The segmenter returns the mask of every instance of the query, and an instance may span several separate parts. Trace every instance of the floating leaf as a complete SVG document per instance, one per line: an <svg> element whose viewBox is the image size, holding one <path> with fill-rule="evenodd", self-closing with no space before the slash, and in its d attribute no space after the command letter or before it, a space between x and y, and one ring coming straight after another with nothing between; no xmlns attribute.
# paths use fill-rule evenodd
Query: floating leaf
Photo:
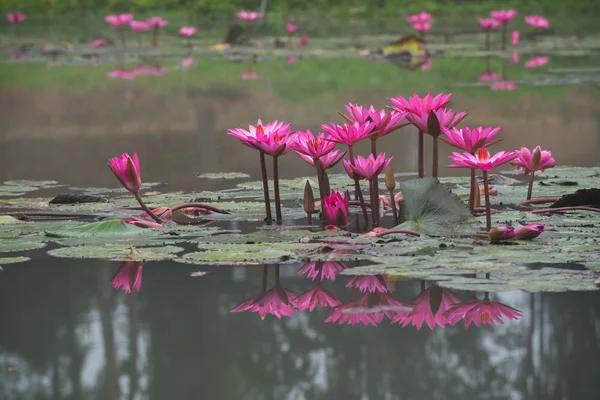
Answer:
<svg viewBox="0 0 600 400"><path fill-rule="evenodd" d="M90 195L79 193L60 193L51 200L50 200L49 204L65 204L86 203L90 203L107 202L107 199L103 197L94 195Z"/></svg>
<svg viewBox="0 0 600 400"><path fill-rule="evenodd" d="M161 260L170 259L176 257L175 253L185 250L180 247L172 246L150 247L138 248L122 244L104 244L106 245L77 246L61 248L48 251L48 254L55 257L91 259L103 259L115 261L138 261Z"/></svg>
<svg viewBox="0 0 600 400"><path fill-rule="evenodd" d="M248 174L237 172L220 172L218 173L209 173L197 174L196 176L197 178L210 179L241 179L248 178L251 176Z"/></svg>
<svg viewBox="0 0 600 400"><path fill-rule="evenodd" d="M28 242L17 240L3 240L0 244L0 253L8 252L23 251L37 249L45 247L46 243L42 242Z"/></svg>
<svg viewBox="0 0 600 400"><path fill-rule="evenodd" d="M29 261L31 259L28 257L24 257L20 256L22 257L0 257L0 265L4 265L17 263Z"/></svg>
<svg viewBox="0 0 600 400"><path fill-rule="evenodd" d="M139 234L145 232L146 230L133 225L124 223L120 220L107 220L105 221L90 223L79 226L69 229L53 231L45 231L46 235L53 237L63 237L61 238L74 237L101 236L116 236L132 234Z"/></svg>

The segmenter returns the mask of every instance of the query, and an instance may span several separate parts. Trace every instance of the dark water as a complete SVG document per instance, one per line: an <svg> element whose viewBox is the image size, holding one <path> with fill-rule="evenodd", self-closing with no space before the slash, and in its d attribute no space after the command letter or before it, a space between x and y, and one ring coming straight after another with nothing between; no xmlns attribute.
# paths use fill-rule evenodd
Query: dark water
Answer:
<svg viewBox="0 0 600 400"><path fill-rule="evenodd" d="M44 251L23 253L33 261L6 267L0 274L0 399L363 399L600 399L600 295L596 293L491 293L490 298L519 310L523 316L502 325L465 328L463 322L434 330L391 324L387 316L376 326L324 323L332 311L320 307L278 319L268 314L264 320L255 312L230 313L231 309L261 290L264 266L199 267L169 262L145 263L140 293L127 294L110 286L120 263L49 258ZM71 185L116 187L117 183L104 164L108 158L124 151L138 150L142 161L142 176L149 182L167 182L174 191L223 188L227 183L195 179L197 172L240 171L259 177L257 156L224 134L227 128L255 122L257 118L288 120L299 130L336 119L335 112L348 102L384 106L386 96L410 95L420 84L427 91L454 92L453 109L470 111L469 125L502 125L505 149L539 145L552 150L559 164L598 165L600 157L599 103L597 85L598 57L554 57L542 72L512 67L517 89L510 92L491 91L488 83L477 81L490 67L502 72L500 60L462 59L464 68L451 67L456 60L434 59L431 71L407 71L364 61L357 67L362 84L350 85L338 78L340 63L305 60L320 73L282 80L288 66L283 62L259 68L264 78L252 83L219 79L201 88L181 77L171 89L156 93L139 89L135 80L112 83L84 92L52 87L33 90L7 89L1 92L4 125L0 139L0 179L54 179ZM384 139L383 148L395 157L396 171L414 171L416 135L410 131ZM301 265L281 265L280 285L301 294L317 284L296 272ZM390 281L387 286L391 296L408 303L423 290L421 281ZM342 276L322 284L344 303L362 295L346 286L350 277ZM282 163L283 177L311 174L311 169L291 153ZM275 266L268 267L268 289L274 285ZM553 77L551 69L565 69L561 80ZM455 292L465 302L474 294ZM311 89L294 97L302 84ZM210 273L193 277L189 274L200 271ZM575 72L584 66L593 72ZM441 158L451 151L443 146Z"/></svg>

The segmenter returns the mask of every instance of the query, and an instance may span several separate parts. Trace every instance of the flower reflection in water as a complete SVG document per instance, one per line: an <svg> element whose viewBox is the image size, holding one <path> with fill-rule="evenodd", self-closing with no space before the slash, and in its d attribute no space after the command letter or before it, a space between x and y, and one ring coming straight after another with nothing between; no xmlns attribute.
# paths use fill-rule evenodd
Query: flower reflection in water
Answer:
<svg viewBox="0 0 600 400"><path fill-rule="evenodd" d="M127 261L122 264L111 281L111 285L116 289L120 289L127 293L131 293L134 288L136 292L139 292L141 288L142 278L142 269L144 262L140 261Z"/></svg>
<svg viewBox="0 0 600 400"><path fill-rule="evenodd" d="M296 308L300 311L310 310L308 311L313 312L317 305L324 307L338 307L341 303L335 296L335 295L324 288L319 284L313 288L295 298Z"/></svg>
<svg viewBox="0 0 600 400"><path fill-rule="evenodd" d="M340 262L330 261L325 262L310 262L303 265L298 271L298 275L307 275L307 278L314 280L319 279L321 282L325 279L331 280L335 280L337 274L343 270L347 268L347 266Z"/></svg>
<svg viewBox="0 0 600 400"><path fill-rule="evenodd" d="M411 309L411 305L396 299L387 293L367 293L358 300L349 302L336 307L331 315L325 319L325 323L332 323L336 322L340 325L344 324L355 325L361 323L366 326L370 325L377 326L383 321L384 316L391 320L399 313L404 313Z"/></svg>
<svg viewBox="0 0 600 400"><path fill-rule="evenodd" d="M375 292L384 293L388 293L388 284L387 279L385 275L366 275L364 276L356 276L351 279L346 286L348 288L358 289L362 292L377 293Z"/></svg>
<svg viewBox="0 0 600 400"><path fill-rule="evenodd" d="M475 296L471 299L452 305L444 314L450 324L454 325L464 318L464 324L467 329L472 323L478 327L483 324L487 324L494 327L496 323L503 324L502 318L505 317L511 320L517 320L523 315L519 310L502 303L494 302L489 299L489 292L485 292L484 299L480 300Z"/></svg>
<svg viewBox="0 0 600 400"><path fill-rule="evenodd" d="M444 329L449 322L448 317L444 314L453 304L460 303L461 299L448 289L435 286L425 289L425 282L422 280L421 293L414 298L411 302L414 306L413 310L407 313L400 313L393 319L392 323L401 323L403 328L410 324L420 330L424 322L431 330L435 329L436 325Z"/></svg>

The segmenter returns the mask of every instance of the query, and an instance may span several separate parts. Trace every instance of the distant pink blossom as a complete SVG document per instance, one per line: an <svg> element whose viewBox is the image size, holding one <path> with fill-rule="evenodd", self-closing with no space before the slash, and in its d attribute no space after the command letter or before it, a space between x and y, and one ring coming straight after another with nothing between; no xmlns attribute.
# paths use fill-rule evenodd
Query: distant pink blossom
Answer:
<svg viewBox="0 0 600 400"><path fill-rule="evenodd" d="M539 68L545 65L549 62L549 58L546 56L536 56L526 61L524 64L525 67L530 69Z"/></svg>
<svg viewBox="0 0 600 400"><path fill-rule="evenodd" d="M106 40L102 39L98 39L93 41L89 44L90 48L96 48L105 47L106 45Z"/></svg>
<svg viewBox="0 0 600 400"><path fill-rule="evenodd" d="M120 26L128 24L129 22L133 20L133 14L127 13L126 14L112 15L106 16L104 20L115 27L120 27Z"/></svg>
<svg viewBox="0 0 600 400"><path fill-rule="evenodd" d="M135 78L136 73L132 70L127 69L119 67L118 67L108 72L107 76L111 78L131 79Z"/></svg>
<svg viewBox="0 0 600 400"><path fill-rule="evenodd" d="M491 18L487 18L481 19L482 18L478 19L479 24L484 31L488 31L496 28L501 24L495 19Z"/></svg>
<svg viewBox="0 0 600 400"><path fill-rule="evenodd" d="M514 48L518 47L520 39L520 32L517 30L515 30L511 32L511 43Z"/></svg>
<svg viewBox="0 0 600 400"><path fill-rule="evenodd" d="M549 28L549 21L545 18L541 16L537 16L533 15L535 16L526 16L524 19L527 24L535 28Z"/></svg>
<svg viewBox="0 0 600 400"><path fill-rule="evenodd" d="M243 20L250 21L262 18L262 14L257 12L251 11L243 11L236 13L236 17L239 19Z"/></svg>
<svg viewBox="0 0 600 400"><path fill-rule="evenodd" d="M503 24L507 23L518 15L518 11L511 9L507 9L509 10L502 10L492 11L490 12L490 16L495 20Z"/></svg>
<svg viewBox="0 0 600 400"><path fill-rule="evenodd" d="M243 80L254 80L259 79L262 77L261 74L256 71L245 71L240 74L240 79Z"/></svg>
<svg viewBox="0 0 600 400"><path fill-rule="evenodd" d="M189 68L195 65L196 61L192 58L188 57L187 58L183 58L180 63L180 65L182 69Z"/></svg>
<svg viewBox="0 0 600 400"><path fill-rule="evenodd" d="M417 31L422 32L431 30L432 25L431 24L430 22L416 22L411 25L412 29L416 30Z"/></svg>
<svg viewBox="0 0 600 400"><path fill-rule="evenodd" d="M305 46L307 45L309 41L309 37L307 35L303 35L300 39L300 46Z"/></svg>
<svg viewBox="0 0 600 400"><path fill-rule="evenodd" d="M491 86L491 90L498 91L513 91L517 89L517 85L516 83L512 81L503 80L493 83Z"/></svg>
<svg viewBox="0 0 600 400"><path fill-rule="evenodd" d="M16 24L24 22L27 18L27 17L24 13L18 12L10 12L6 14L6 19L8 23L12 24Z"/></svg>
<svg viewBox="0 0 600 400"><path fill-rule="evenodd" d="M129 22L130 28L135 32L142 32L146 31L150 29L150 27L146 22L133 20Z"/></svg>
<svg viewBox="0 0 600 400"><path fill-rule="evenodd" d="M424 11L420 13L412 15L408 17L407 16L407 21L412 24L419 23L426 23L431 22L432 18L431 14Z"/></svg>
<svg viewBox="0 0 600 400"><path fill-rule="evenodd" d="M180 27L179 34L182 36L186 37L190 37L196 34L197 33L197 29L194 27L189 26L185 26L181 28Z"/></svg>
<svg viewBox="0 0 600 400"><path fill-rule="evenodd" d="M294 33L298 30L298 26L290 23L287 23L286 26L286 30L289 36L290 35Z"/></svg>
<svg viewBox="0 0 600 400"><path fill-rule="evenodd" d="M432 57L428 57L423 65L421 65L420 69L424 71L429 70L432 68Z"/></svg>
<svg viewBox="0 0 600 400"><path fill-rule="evenodd" d="M152 28L155 29L162 28L166 26L167 26L168 22L162 18L157 16L146 19L146 23Z"/></svg>
<svg viewBox="0 0 600 400"><path fill-rule="evenodd" d="M501 78L501 76L499 73L491 71L485 71L487 72L483 72L479 77L479 82L484 82L495 81Z"/></svg>
<svg viewBox="0 0 600 400"><path fill-rule="evenodd" d="M512 54L511 61L515 64L519 63L520 59L519 52L516 50L514 50Z"/></svg>
<svg viewBox="0 0 600 400"><path fill-rule="evenodd" d="M289 55L287 58L287 62L288 64L292 64L296 62L297 60L297 58L293 55Z"/></svg>

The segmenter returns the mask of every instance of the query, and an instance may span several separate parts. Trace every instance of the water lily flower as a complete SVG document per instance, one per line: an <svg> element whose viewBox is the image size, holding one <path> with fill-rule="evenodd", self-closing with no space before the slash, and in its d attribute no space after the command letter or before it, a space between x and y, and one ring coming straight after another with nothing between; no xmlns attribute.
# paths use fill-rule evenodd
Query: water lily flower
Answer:
<svg viewBox="0 0 600 400"><path fill-rule="evenodd" d="M371 134L369 136L372 141L372 153L377 153L373 142L403 126L401 122L407 115L408 113L404 111L397 111L393 110L388 113L385 109L377 110L372 104L368 108L350 103L345 107L350 117L342 116L350 122L360 125L369 122L374 124Z"/></svg>
<svg viewBox="0 0 600 400"><path fill-rule="evenodd" d="M372 131L374 124L370 122L367 122L363 124L355 124L351 125L345 124L341 126L331 122L330 125L323 124L322 129L330 135L329 140L337 143L341 143L350 146L355 144L369 136Z"/></svg>
<svg viewBox="0 0 600 400"><path fill-rule="evenodd" d="M197 29L195 27L189 26L185 26L180 28L179 33L181 36L188 37L188 38L196 34L197 33Z"/></svg>
<svg viewBox="0 0 600 400"><path fill-rule="evenodd" d="M490 126L486 127L470 128L467 127L459 128L454 127L450 128L443 127L442 130L444 135L439 139L452 146L470 153L474 153L478 149L488 147L501 141L502 139L493 140L496 135L500 132L501 128L499 127L494 128Z"/></svg>
<svg viewBox="0 0 600 400"><path fill-rule="evenodd" d="M493 83L491 86L491 90L498 91L513 91L517 89L517 85L516 83L512 81L503 80Z"/></svg>
<svg viewBox="0 0 600 400"><path fill-rule="evenodd" d="M290 35L294 33L298 30L298 26L290 23L287 23L286 26L286 30L289 36Z"/></svg>
<svg viewBox="0 0 600 400"><path fill-rule="evenodd" d="M467 300L451 306L445 313L449 322L453 325L463 319L467 329L472 323L478 327L482 324L487 324L494 327L496 323L503 324L503 316L513 321L518 319L523 315L520 311L507 305L489 300L489 293L486 292L483 300L476 299Z"/></svg>
<svg viewBox="0 0 600 400"><path fill-rule="evenodd" d="M514 50L512 54L511 61L515 64L519 63L520 59L519 52L516 50Z"/></svg>
<svg viewBox="0 0 600 400"><path fill-rule="evenodd" d="M490 15L492 18L500 23L505 24L512 20L513 19L518 15L517 11L513 9L508 9L506 10L502 10L492 11L491 10Z"/></svg>
<svg viewBox="0 0 600 400"><path fill-rule="evenodd" d="M432 26L430 22L416 22L411 25L412 29L420 32L423 33L430 30Z"/></svg>
<svg viewBox="0 0 600 400"><path fill-rule="evenodd" d="M262 18L262 14L257 12L251 11L241 11L235 14L237 18L242 20L251 21Z"/></svg>
<svg viewBox="0 0 600 400"><path fill-rule="evenodd" d="M354 288L359 289L363 293L369 292L370 293L388 293L388 285L387 276L380 274L375 275L371 275L357 276L352 277L346 286L348 288Z"/></svg>
<svg viewBox="0 0 600 400"><path fill-rule="evenodd" d="M511 43L513 47L514 48L518 47L520 39L520 32L517 30L515 30L511 32Z"/></svg>
<svg viewBox="0 0 600 400"><path fill-rule="evenodd" d="M515 152L517 156L511 163L513 165L519 170L520 169L524 171L525 175L531 174L531 178L529 184L527 196L527 200L531 200L531 195L534 179L534 173L539 170L543 173L546 168L553 168L556 164L556 162L552 155L551 151L543 150L538 146L531 150L527 148L523 147Z"/></svg>
<svg viewBox="0 0 600 400"><path fill-rule="evenodd" d="M417 23L422 23L431 22L432 18L431 14L424 11L418 14L411 15L407 17L407 21L412 24Z"/></svg>
<svg viewBox="0 0 600 400"><path fill-rule="evenodd" d="M110 159L108 165L119 181L127 190L133 193L139 192L142 184L140 173L140 169L138 156L135 151L131 157L128 153L124 153L119 157L114 157Z"/></svg>
<svg viewBox="0 0 600 400"><path fill-rule="evenodd" d="M537 237L546 230L544 224L529 224L520 227L516 229L516 239L521 240L529 240Z"/></svg>
<svg viewBox="0 0 600 400"><path fill-rule="evenodd" d="M317 306L326 307L338 307L341 303L335 296L335 295L324 288L320 284L308 291L297 296L295 299L296 306L299 311L309 310L311 313Z"/></svg>
<svg viewBox="0 0 600 400"><path fill-rule="evenodd" d="M479 24L484 31L488 31L496 28L501 25L500 24L496 19L492 18L481 18L477 20Z"/></svg>
<svg viewBox="0 0 600 400"><path fill-rule="evenodd" d="M433 286L423 291L409 302L413 305L413 310L405 313L398 313L392 321L392 323L398 323L405 327L410 324L420 330L425 322L431 330L435 330L436 326L445 328L448 323L448 318L444 313L453 305L460 302L462 300L448 289L442 288L438 286Z"/></svg>
<svg viewBox="0 0 600 400"><path fill-rule="evenodd" d="M419 114L423 111L428 113L433 110L437 110L446 107L451 100L452 94L447 94L441 93L433 97L432 93L429 93L421 99L417 93L415 93L408 100L401 96L387 99L393 104L393 109L400 112L404 112L416 114Z"/></svg>
<svg viewBox="0 0 600 400"><path fill-rule="evenodd" d="M420 130L435 137L441 133L443 128L451 128L455 126L463 120L467 115L466 111L457 113L450 109L441 108L427 112L424 107L420 112L407 114L406 118L409 121ZM433 132L428 125L429 120L429 116L432 111L437 118L440 130L437 132Z"/></svg>
<svg viewBox="0 0 600 400"><path fill-rule="evenodd" d="M156 16L147 19L146 22L151 28L155 29L162 28L168 25L168 21L160 17Z"/></svg>
<svg viewBox="0 0 600 400"><path fill-rule="evenodd" d="M158 228L162 227L162 224L153 221L132 217L122 221L125 223L137 226L137 227L146 228Z"/></svg>
<svg viewBox="0 0 600 400"><path fill-rule="evenodd" d="M346 193L343 198L340 193L332 190L330 196L324 196L322 201L323 205L323 213L328 224L333 226L342 227L348 225L348 205L349 199Z"/></svg>
<svg viewBox="0 0 600 400"><path fill-rule="evenodd" d="M196 63L194 59L190 57L185 57L187 58L183 58L180 63L181 68L184 69L189 68L195 65L195 63Z"/></svg>
<svg viewBox="0 0 600 400"><path fill-rule="evenodd" d="M524 63L524 66L529 69L538 68L542 67L548 63L549 59L547 56L535 56L537 57L533 57Z"/></svg>
<svg viewBox="0 0 600 400"><path fill-rule="evenodd" d="M150 27L146 22L142 21L137 21L133 20L129 22L129 24L130 28L134 31L138 33L140 33L146 31L150 29Z"/></svg>
<svg viewBox="0 0 600 400"><path fill-rule="evenodd" d="M511 239L515 238L516 234L515 229L511 226L496 226L488 231L488 238L490 242L497 242Z"/></svg>
<svg viewBox="0 0 600 400"><path fill-rule="evenodd" d="M288 64L292 64L296 62L297 60L297 58L293 55L289 55L287 58L287 62Z"/></svg>
<svg viewBox="0 0 600 400"><path fill-rule="evenodd" d="M111 78L131 79L135 78L136 75L136 71L118 67L108 72L107 76Z"/></svg>
<svg viewBox="0 0 600 400"><path fill-rule="evenodd" d="M89 44L90 48L96 48L105 47L106 45L106 40L102 39L98 39L93 41Z"/></svg>
<svg viewBox="0 0 600 400"><path fill-rule="evenodd" d="M422 64L420 68L422 71L426 71L431 69L432 67L432 57L427 57L426 62Z"/></svg>
<svg viewBox="0 0 600 400"><path fill-rule="evenodd" d="M334 150L329 153L318 158L321 167L323 171L327 170L333 167L346 155L347 151ZM315 158L306 155L301 153L297 153L301 158L309 164L315 167Z"/></svg>
<svg viewBox="0 0 600 400"><path fill-rule="evenodd" d="M126 261L119 268L111 281L111 285L116 289L120 289L127 293L131 293L132 290L139 292L141 288L142 278L142 269L144 262L140 261Z"/></svg>
<svg viewBox="0 0 600 400"><path fill-rule="evenodd" d="M6 14L6 19L8 23L13 24L18 24L24 22L27 18L27 17L24 13L18 12L10 12Z"/></svg>
<svg viewBox="0 0 600 400"><path fill-rule="evenodd" d="M372 154L367 157L367 158L360 156L355 157L353 162L345 160L344 163L349 163L348 167L356 174L361 177L370 181L377 178L382 171L389 166L393 158L393 157L386 158L386 153L381 153L376 156Z"/></svg>
<svg viewBox="0 0 600 400"><path fill-rule="evenodd" d="M114 26L115 27L119 27L127 24L131 21L133 20L133 14L127 13L123 14L115 15L109 15L105 17L105 21Z"/></svg>
<svg viewBox="0 0 600 400"><path fill-rule="evenodd" d="M303 35L300 39L300 46L304 47L305 46L307 45L309 41L309 37L307 35Z"/></svg>
<svg viewBox="0 0 600 400"><path fill-rule="evenodd" d="M534 15L532 16L527 16L524 18L525 22L526 23L534 28L549 28L549 21L545 18L541 16L538 16Z"/></svg>
<svg viewBox="0 0 600 400"><path fill-rule="evenodd" d="M328 261L324 262L310 262L303 265L298 271L298 275L307 275L307 278L314 280L319 279L321 282L325 279L331 280L335 280L337 274L348 267L344 264L340 262L334 261Z"/></svg>

